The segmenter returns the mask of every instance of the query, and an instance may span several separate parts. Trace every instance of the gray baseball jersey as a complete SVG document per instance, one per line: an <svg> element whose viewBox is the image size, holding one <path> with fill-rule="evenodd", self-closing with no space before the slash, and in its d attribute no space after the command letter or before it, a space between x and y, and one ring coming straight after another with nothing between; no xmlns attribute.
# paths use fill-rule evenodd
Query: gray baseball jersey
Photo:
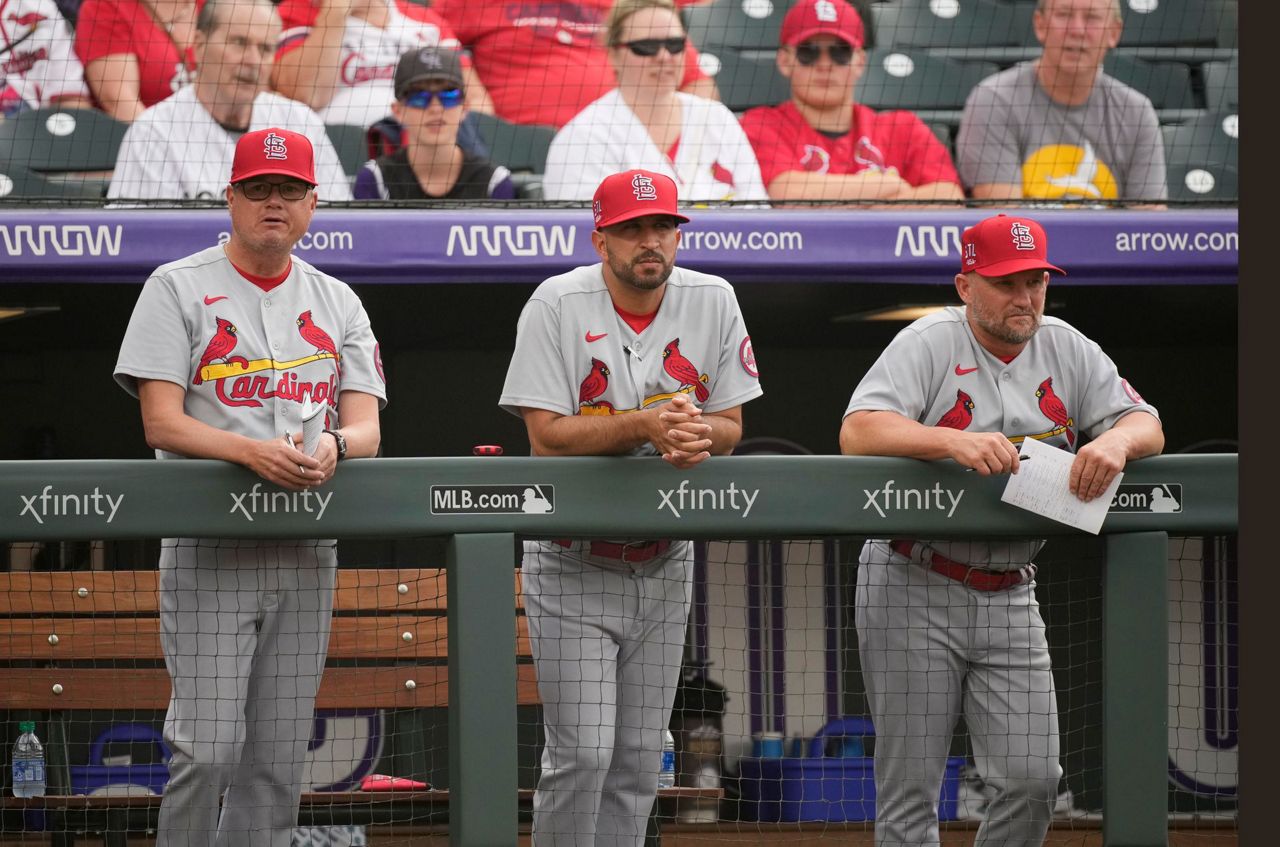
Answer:
<svg viewBox="0 0 1280 847"><path fill-rule="evenodd" d="M532 646L543 707L546 740L534 803L533 843L642 845L655 795L663 732L668 725L683 652L692 587L692 544L682 540L641 563L593 555L590 541L526 541L523 575ZM718 413L762 394L749 337L733 291L724 279L678 268L669 277L661 305L649 326L637 334L616 312L599 264L578 268L544 282L532 295L520 317L515 348L499 404L516 415L523 406L569 415L613 415L640 411L685 392L704 411ZM651 443L632 451L637 455L656 455Z"/></svg>
<svg viewBox="0 0 1280 847"><path fill-rule="evenodd" d="M583 266L541 283L528 301L518 323L516 345L500 400L501 407L518 416L520 407L540 408L566 415L606 415L630 413L668 401L678 393L687 393L704 412L716 412L735 407L762 394L751 344L733 289L724 279L676 267L670 276L659 312L643 333L636 333L615 311L600 265ZM632 451L637 455L656 455L651 444Z"/></svg>
<svg viewBox="0 0 1280 847"><path fill-rule="evenodd" d="M856 387L845 414L861 410L889 410L929 426L946 426L973 432L1003 432L1016 444L1029 437L1074 452L1080 432L1095 436L1109 429L1120 417L1138 410L1158 415L1118 373L1115 365L1096 343L1060 319L1044 316L1040 328L1020 354L1007 364L988 352L974 336L962 306L949 308L914 322L897 335ZM1042 541L970 541L930 542L930 546L954 560L993 569L1015 569L1031 561Z"/></svg>
<svg viewBox="0 0 1280 847"><path fill-rule="evenodd" d="M301 779L328 642L337 562L335 541L254 541L230 539L163 539L159 567L161 642L173 688L164 731L173 753L156 836L161 847L191 844L290 846L301 789ZM143 288L126 331L114 376L135 397L138 379L162 379L185 387L184 412L214 427L262 440L300 431L304 400L327 404L327 428L338 428L338 392L352 389L386 399L379 349L360 301L348 286L294 257L288 278L268 292L243 277L231 264L222 247L213 247L156 269ZM182 458L158 449L158 459Z"/></svg>
<svg viewBox="0 0 1280 847"><path fill-rule="evenodd" d="M1000 792L988 806L974 843L980 847L1040 847L1048 829L1062 771L1056 697L1046 634L1031 580L997 591L982 591L921 566L928 549L914 544L910 556L875 539L863 545L854 607L862 672L876 733L876 844L939 844L936 802L955 725L963 712L979 773ZM1156 412L1127 383L1098 345L1061 320L1048 316L1021 352L1008 363L990 353L975 338L962 308L952 307L912 323L894 338L854 391L846 414L861 410L888 410L924 424L977 432L1002 432L1017 444L1031 437L1074 453L1081 432L1096 437L1132 411ZM951 559L995 570L1015 569L1029 563L1042 541L925 541L926 546Z"/></svg>
<svg viewBox="0 0 1280 847"><path fill-rule="evenodd" d="M1074 199L1126 199L1165 200L1167 193L1164 147L1156 113L1148 97L1101 72L1087 101L1079 106L1064 106L1051 100L1037 81L1033 62L1026 62L987 78L974 88L967 99L956 141L957 166L965 186L993 183L1022 185L1024 197L1051 200Z"/></svg>
<svg viewBox="0 0 1280 847"><path fill-rule="evenodd" d="M351 389L376 396L384 407L387 399L379 349L362 304L350 287L294 256L290 277L267 293L239 274L219 245L157 268L142 289L124 338L115 371L115 378L126 391L137 397L137 378L161 379L185 386L185 413L212 426L262 440L302 431L301 412L305 398L329 404L327 429L341 426L337 413L338 392ZM174 454L157 451L158 458L182 458Z"/></svg>

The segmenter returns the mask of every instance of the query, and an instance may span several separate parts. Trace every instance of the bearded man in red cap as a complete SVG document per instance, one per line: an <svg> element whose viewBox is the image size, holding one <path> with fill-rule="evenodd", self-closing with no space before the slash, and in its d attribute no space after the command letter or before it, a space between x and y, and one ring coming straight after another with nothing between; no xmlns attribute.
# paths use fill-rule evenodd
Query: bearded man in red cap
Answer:
<svg viewBox="0 0 1280 847"><path fill-rule="evenodd" d="M123 341L115 371L116 382L140 401L146 440L160 459L201 458L233 462L289 492L296 509L321 519L332 495L324 489L342 459L375 455L380 441L379 412L387 402L380 353L365 310L351 288L290 254L307 230L316 206L314 149L307 137L276 126L244 134L236 145L226 197L232 222L230 241L157 268L142 289ZM331 539L284 541L163 538L159 568L161 643L173 689L163 732L172 752L157 833L157 845L289 847L300 800L302 773L328 643L336 572L336 542ZM271 494L258 483L233 494L232 514L248 522ZM302 439L315 405L323 429L310 444ZM307 328L322 330L331 343L320 349L314 332L301 333L304 315Z"/></svg>
<svg viewBox="0 0 1280 847"><path fill-rule="evenodd" d="M534 456L607 455L659 456L677 468L688 469L734 449L742 434L741 404L762 394L750 341L733 289L724 279L675 267L681 224L689 220L677 207L677 186L671 178L644 169L608 175L594 193L592 243L601 260L546 280L534 292L519 318L515 348L500 400L501 408L524 418ZM656 793L664 733L668 726L683 653L692 588L692 543L668 539L564 539L525 542L522 583L547 737L534 802L533 840L536 845L593 844L642 845ZM745 492L729 492L737 508L750 511Z"/></svg>
<svg viewBox="0 0 1280 847"><path fill-rule="evenodd" d="M980 847L1039 847L1047 832L1061 776L1056 698L1044 625L1034 593L1035 557L1044 541L1032 539L927 540L899 538L868 540L861 553L855 609L862 673L875 728L876 841L879 846L939 844L937 805L953 730L963 713L980 775L995 790L974 843ZM1048 261L1044 228L1027 217L997 215L964 230L956 289L963 304L915 321L899 333L854 390L839 436L843 454L951 459L983 476L1019 473L1021 445L1033 439L1075 454L1069 477L1069 493L1084 502L1100 497L1128 461L1160 453L1165 442L1158 414L1118 372L1115 364L1096 343L1063 321L1043 314L1050 271L1065 273ZM937 506L955 512L959 497L939 491ZM1046 412L1043 386L1050 382L1058 401ZM957 397L965 398L965 415L956 415Z"/></svg>

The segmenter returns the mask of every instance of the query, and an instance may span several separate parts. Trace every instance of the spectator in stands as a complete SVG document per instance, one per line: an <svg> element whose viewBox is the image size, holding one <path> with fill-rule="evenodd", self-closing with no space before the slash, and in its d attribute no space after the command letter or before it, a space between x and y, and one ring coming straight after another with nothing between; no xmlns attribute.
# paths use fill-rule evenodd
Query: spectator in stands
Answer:
<svg viewBox="0 0 1280 847"><path fill-rule="evenodd" d="M1103 59L1121 38L1122 19L1118 0L1040 0L1033 16L1035 33L1043 48L1040 59L1022 63L983 80L967 98L956 142L957 161L965 185L976 200L1145 201L1158 207L1167 197L1165 151L1156 113L1149 98L1102 72Z"/></svg>
<svg viewBox="0 0 1280 847"><path fill-rule="evenodd" d="M225 191L237 140L246 132L278 125L306 135L315 149L319 200L350 200L350 185L318 115L306 106L266 90L281 25L271 0L205 0L196 25L195 52L201 69L195 83L145 111L126 132L107 194L110 199L220 199Z"/></svg>
<svg viewBox="0 0 1280 847"><path fill-rule="evenodd" d="M776 200L887 201L915 201L962 202L965 195L947 149L915 114L904 110L878 112L853 102L853 89L865 68L864 25L856 9L843 0L801 0L787 12L782 24L776 62L779 72L790 81L792 100L777 106L762 106L747 111L741 124L753 147L770 197Z"/></svg>
<svg viewBox="0 0 1280 847"><path fill-rule="evenodd" d="M408 0L283 0L278 7L284 25L271 82L277 92L313 107L327 124L345 124L368 127L390 114L395 95L392 80L397 63L404 52L417 47L459 47L453 31L434 9ZM468 109L491 114L493 105L474 71L464 63Z"/></svg>
<svg viewBox="0 0 1280 847"><path fill-rule="evenodd" d="M356 177L354 199L513 199L516 193L507 168L468 154L457 143L458 131L466 111L465 98L466 86L460 53L450 48L424 47L405 51L396 67L394 82L396 100L392 104L393 115L403 128L407 144L396 152L366 163Z"/></svg>
<svg viewBox="0 0 1280 847"><path fill-rule="evenodd" d="M682 202L768 199L751 146L731 111L720 102L678 90L689 42L673 0L616 0L607 22L608 53L619 85L589 105L558 132L550 145L542 187L546 200L590 200L597 186L610 174L637 168L659 172L677 181Z"/></svg>
<svg viewBox="0 0 1280 847"><path fill-rule="evenodd" d="M73 49L73 31L53 0L15 0L0 7L0 109L0 119L26 109L35 109L55 106L65 108L92 108L89 91L84 81L84 70Z"/></svg>
<svg viewBox="0 0 1280 847"><path fill-rule="evenodd" d="M474 57L476 68L492 98L497 116L513 123L563 126L577 113L615 87L614 71L602 35L613 0L571 0L542 4L511 3L506 0L437 0L436 7ZM713 80L698 69L696 50L687 49L682 56L684 66L679 85L683 92L711 98L719 97Z"/></svg>
<svg viewBox="0 0 1280 847"><path fill-rule="evenodd" d="M190 81L194 70L193 46L196 32L196 0L85 0L79 11L75 37L75 51L84 67L85 78L98 106L118 120L129 122L138 117L144 109L166 99Z"/></svg>

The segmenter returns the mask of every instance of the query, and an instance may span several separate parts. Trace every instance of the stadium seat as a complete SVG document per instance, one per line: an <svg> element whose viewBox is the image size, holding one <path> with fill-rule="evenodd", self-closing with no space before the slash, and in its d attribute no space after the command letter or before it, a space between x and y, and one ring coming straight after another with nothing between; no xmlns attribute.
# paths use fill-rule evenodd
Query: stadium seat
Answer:
<svg viewBox="0 0 1280 847"><path fill-rule="evenodd" d="M715 66L716 72L712 74L720 94L720 99L727 107L736 112L741 112L760 105L774 105L790 99L789 81L776 70L775 53L757 52L743 53L730 48L715 48L715 52L708 51L701 53L701 62L704 70Z"/></svg>
<svg viewBox="0 0 1280 847"><path fill-rule="evenodd" d="M504 165L513 172L527 171L540 174L544 172L548 149L556 131L554 127L542 125L530 125L514 124L491 115L472 112L476 127L490 151L489 157L492 162Z"/></svg>
<svg viewBox="0 0 1280 847"><path fill-rule="evenodd" d="M1201 67L1207 109L1213 111L1238 111L1239 92L1238 87L1239 63L1237 57L1228 61L1205 62Z"/></svg>
<svg viewBox="0 0 1280 847"><path fill-rule="evenodd" d="M1197 106L1191 85L1190 67L1182 63L1165 61L1151 62L1126 54L1112 52L1105 58L1103 67L1106 73L1147 96L1157 110L1195 110Z"/></svg>
<svg viewBox="0 0 1280 847"><path fill-rule="evenodd" d="M1238 173L1236 168L1225 164L1188 162L1169 162L1167 170L1169 199L1175 201L1228 202L1239 202Z"/></svg>
<svg viewBox="0 0 1280 847"><path fill-rule="evenodd" d="M1162 128L1166 153L1166 160L1170 163L1218 163L1237 168L1239 159L1238 114L1234 112L1211 112L1182 124L1166 126Z"/></svg>
<svg viewBox="0 0 1280 847"><path fill-rule="evenodd" d="M366 128L358 125L340 124L328 124L325 131L334 147L344 171L348 177L354 177L365 162L369 160L369 152Z"/></svg>
<svg viewBox="0 0 1280 847"><path fill-rule="evenodd" d="M97 110L46 108L21 112L0 123L0 160L20 163L37 172L109 172L113 170L126 125Z"/></svg>
<svg viewBox="0 0 1280 847"><path fill-rule="evenodd" d="M1220 27L1227 12L1223 0L1160 0L1159 3L1122 3L1124 26L1119 44L1121 48L1142 46L1181 47L1196 46L1213 47L1218 45Z"/></svg>
<svg viewBox="0 0 1280 847"><path fill-rule="evenodd" d="M782 20L792 4L792 0L715 0L709 4L687 7L682 12L690 39L700 51L728 47L740 50L773 50L777 48Z"/></svg>
<svg viewBox="0 0 1280 847"><path fill-rule="evenodd" d="M877 45L881 47L894 46L940 48L965 48L1013 45L1019 43L1014 27L1015 21L1011 6L994 0L897 0L874 5L872 10Z"/></svg>
<svg viewBox="0 0 1280 847"><path fill-rule="evenodd" d="M104 179L84 179L76 176L60 179L47 177L20 163L0 161L0 204L14 200L41 199L86 200L93 199L102 200L109 181Z"/></svg>
<svg viewBox="0 0 1280 847"><path fill-rule="evenodd" d="M938 121L954 126L958 124L960 113L970 91L978 82L997 71L997 65L989 62L964 62L932 55L923 49L903 49L882 47L869 52L866 70L855 89L855 100L874 109L906 109L916 112L925 122Z"/></svg>

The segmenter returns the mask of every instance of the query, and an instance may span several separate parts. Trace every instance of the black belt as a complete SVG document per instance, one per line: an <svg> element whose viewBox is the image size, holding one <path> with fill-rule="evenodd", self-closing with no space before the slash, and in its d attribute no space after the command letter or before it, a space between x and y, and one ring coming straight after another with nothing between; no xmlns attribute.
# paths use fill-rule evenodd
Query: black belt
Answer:
<svg viewBox="0 0 1280 847"><path fill-rule="evenodd" d="M668 539L647 541L637 541L622 543L595 540L587 542L589 555L605 558L615 559L628 564L646 562L666 552L672 546L672 541ZM574 539L553 539L552 542L562 547L569 548L574 544Z"/></svg>
<svg viewBox="0 0 1280 847"><path fill-rule="evenodd" d="M1016 570L998 571L979 568L955 561L933 550L922 545L922 556L930 570L957 581L973 589L985 592L995 592L1009 589L1030 581L1036 571L1035 566L1030 564ZM903 539L889 540L889 545L894 551L907 558L912 559L917 542Z"/></svg>

